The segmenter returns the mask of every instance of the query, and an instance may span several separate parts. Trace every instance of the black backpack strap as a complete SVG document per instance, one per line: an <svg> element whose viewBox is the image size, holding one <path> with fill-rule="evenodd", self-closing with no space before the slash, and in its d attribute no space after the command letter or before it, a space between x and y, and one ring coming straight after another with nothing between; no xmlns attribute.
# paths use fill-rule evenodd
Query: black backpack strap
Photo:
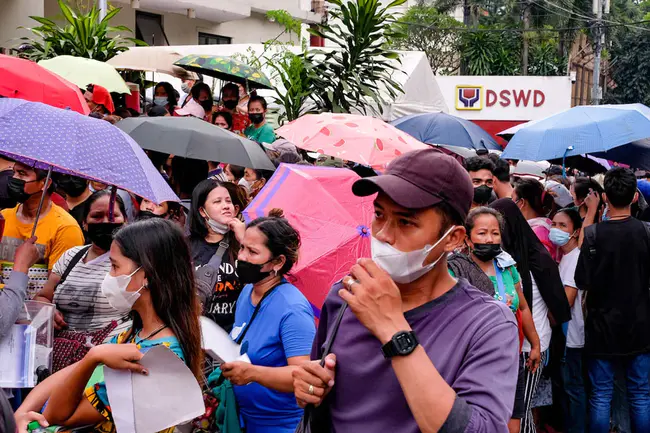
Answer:
<svg viewBox="0 0 650 433"><path fill-rule="evenodd" d="M57 286L63 284L67 278L69 274L79 261L81 260L91 247L91 244L80 249L73 257L66 268L64 272L61 276L61 278L57 284Z"/></svg>

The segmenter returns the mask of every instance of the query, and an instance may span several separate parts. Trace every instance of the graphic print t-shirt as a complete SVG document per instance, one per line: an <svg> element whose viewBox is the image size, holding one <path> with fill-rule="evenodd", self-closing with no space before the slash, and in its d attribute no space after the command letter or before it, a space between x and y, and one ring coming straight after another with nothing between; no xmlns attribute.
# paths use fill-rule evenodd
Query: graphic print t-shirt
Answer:
<svg viewBox="0 0 650 433"><path fill-rule="evenodd" d="M216 284L212 296L208 298L203 309L203 315L211 319L229 333L234 322L235 307L242 288L235 271L235 261L231 256L230 252L226 251L224 255L220 266ZM196 269L208 263L217 251L220 243L211 244L202 239L191 239L190 243L193 262Z"/></svg>

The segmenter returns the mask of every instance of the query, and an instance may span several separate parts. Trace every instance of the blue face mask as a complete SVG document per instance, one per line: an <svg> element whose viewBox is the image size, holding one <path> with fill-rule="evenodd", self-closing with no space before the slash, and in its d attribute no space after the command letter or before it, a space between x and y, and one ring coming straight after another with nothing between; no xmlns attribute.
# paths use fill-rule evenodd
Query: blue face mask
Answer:
<svg viewBox="0 0 650 433"><path fill-rule="evenodd" d="M155 97L154 100L154 105L159 106L163 106L167 105L168 101L168 98L166 97Z"/></svg>
<svg viewBox="0 0 650 433"><path fill-rule="evenodd" d="M572 235L557 228L551 228L549 235L549 239L554 245L559 246L563 246L567 244L571 238Z"/></svg>

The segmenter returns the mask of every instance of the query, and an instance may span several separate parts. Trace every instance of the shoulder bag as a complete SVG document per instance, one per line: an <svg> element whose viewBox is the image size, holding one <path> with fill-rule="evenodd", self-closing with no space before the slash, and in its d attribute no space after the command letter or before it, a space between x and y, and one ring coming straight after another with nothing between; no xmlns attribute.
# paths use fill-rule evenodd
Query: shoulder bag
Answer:
<svg viewBox="0 0 650 433"><path fill-rule="evenodd" d="M227 241L224 239L220 242L217 250L208 263L196 269L195 276L198 294L201 302L203 306L214 292L224 254L228 251L229 245Z"/></svg>

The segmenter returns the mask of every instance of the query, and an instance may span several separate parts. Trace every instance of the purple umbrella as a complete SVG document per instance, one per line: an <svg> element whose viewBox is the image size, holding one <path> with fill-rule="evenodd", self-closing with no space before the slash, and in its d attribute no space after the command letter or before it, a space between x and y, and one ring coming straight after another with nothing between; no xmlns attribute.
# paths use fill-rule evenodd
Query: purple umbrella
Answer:
<svg viewBox="0 0 650 433"><path fill-rule="evenodd" d="M156 203L180 201L138 144L126 134L106 121L91 118L69 110L64 110L40 103L16 99L0 98L0 154L24 163L35 168L69 174L115 186Z"/></svg>

